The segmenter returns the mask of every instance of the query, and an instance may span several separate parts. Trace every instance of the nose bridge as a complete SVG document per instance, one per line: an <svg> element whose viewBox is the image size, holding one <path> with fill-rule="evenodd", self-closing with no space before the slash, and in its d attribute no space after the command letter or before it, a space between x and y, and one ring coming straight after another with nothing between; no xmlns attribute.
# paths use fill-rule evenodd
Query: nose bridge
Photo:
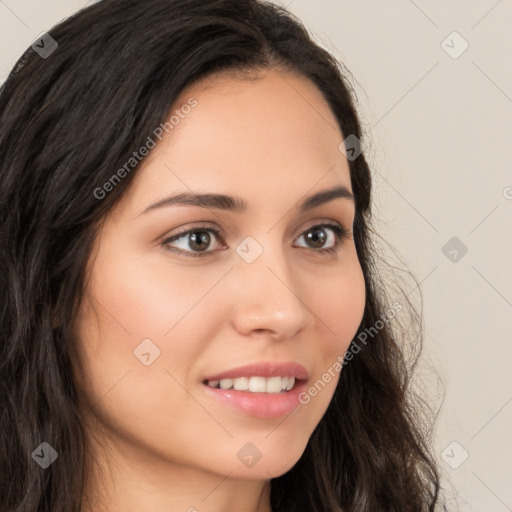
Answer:
<svg viewBox="0 0 512 512"><path fill-rule="evenodd" d="M262 330L270 330L282 337L293 337L296 331L305 327L312 319L308 308L296 287L297 282L286 253L283 249L281 241L274 235L267 233L260 233L254 237L249 235L237 247L238 260L235 265L235 279L238 286L237 290L236 311L235 319L239 329L246 332L253 329Z"/></svg>

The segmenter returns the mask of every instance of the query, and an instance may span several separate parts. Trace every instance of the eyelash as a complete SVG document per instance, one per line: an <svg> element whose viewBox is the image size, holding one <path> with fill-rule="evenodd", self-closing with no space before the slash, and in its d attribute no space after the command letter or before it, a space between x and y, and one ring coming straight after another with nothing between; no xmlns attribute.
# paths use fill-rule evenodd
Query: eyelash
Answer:
<svg viewBox="0 0 512 512"><path fill-rule="evenodd" d="M219 230L208 226L198 226L198 227L178 233L162 241L160 245L171 252L185 255L188 257L204 257L217 251L205 251L201 252L197 251L185 251L181 249L167 247L169 243L178 240L187 235L199 232L213 232L215 236L218 240L221 240L221 234ZM313 225L302 232L299 238L308 232L320 228L327 228L332 229L336 236L336 240L333 247L326 249L311 249L311 251L325 255L329 255L336 252L344 239L351 239L351 236L347 230L339 224L323 223L324 224Z"/></svg>

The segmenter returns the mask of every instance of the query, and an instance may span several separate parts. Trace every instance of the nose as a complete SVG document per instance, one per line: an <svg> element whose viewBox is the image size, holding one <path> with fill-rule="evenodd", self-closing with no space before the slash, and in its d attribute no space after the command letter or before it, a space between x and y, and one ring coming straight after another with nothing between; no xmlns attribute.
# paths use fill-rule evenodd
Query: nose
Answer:
<svg viewBox="0 0 512 512"><path fill-rule="evenodd" d="M241 258L236 263L232 273L232 278L235 285L232 319L234 326L240 334L247 335L255 334L270 337L275 341L283 339L292 339L297 336L299 332L308 328L315 322L315 315L307 303L307 290L300 283L305 283L285 259L285 255L281 249L271 250L266 247L262 254L252 263L248 263Z"/></svg>

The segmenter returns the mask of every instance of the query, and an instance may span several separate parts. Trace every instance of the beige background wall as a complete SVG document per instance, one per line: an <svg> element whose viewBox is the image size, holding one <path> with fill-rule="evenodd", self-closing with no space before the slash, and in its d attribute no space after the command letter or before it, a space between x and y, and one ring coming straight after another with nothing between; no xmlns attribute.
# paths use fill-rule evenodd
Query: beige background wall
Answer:
<svg viewBox="0 0 512 512"><path fill-rule="evenodd" d="M446 394L437 427L436 450L447 482L457 493L460 510L470 512L512 512L512 367L512 271L512 167L510 161L512 126L512 0L439 1L413 0L364 1L350 0L284 0L280 2L300 17L320 43L346 64L356 79L361 114L372 143L370 154L376 191L375 211L383 222L383 233L396 247L422 286L426 332L425 356L434 363L444 384ZM80 0L0 0L0 84L24 49L51 26L88 3ZM433 396L439 393L435 378L430 378ZM458 238L445 248L452 237ZM462 255L462 243L468 251ZM456 510L454 498L450 510Z"/></svg>

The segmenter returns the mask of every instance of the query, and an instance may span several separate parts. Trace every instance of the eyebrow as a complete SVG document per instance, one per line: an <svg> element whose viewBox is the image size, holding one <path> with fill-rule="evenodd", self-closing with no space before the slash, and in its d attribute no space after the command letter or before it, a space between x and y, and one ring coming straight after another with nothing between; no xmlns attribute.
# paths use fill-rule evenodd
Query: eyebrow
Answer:
<svg viewBox="0 0 512 512"><path fill-rule="evenodd" d="M203 208L229 211L241 214L246 212L248 208L247 202L242 198L219 194L208 193L204 194L200 194L189 192L185 192L170 196L155 203L147 207L141 214L144 214L159 208L180 205L188 205ZM350 200L355 203L355 197L346 186L341 185L333 188L321 191L304 199L298 206L300 212L302 213L338 198L342 198Z"/></svg>

